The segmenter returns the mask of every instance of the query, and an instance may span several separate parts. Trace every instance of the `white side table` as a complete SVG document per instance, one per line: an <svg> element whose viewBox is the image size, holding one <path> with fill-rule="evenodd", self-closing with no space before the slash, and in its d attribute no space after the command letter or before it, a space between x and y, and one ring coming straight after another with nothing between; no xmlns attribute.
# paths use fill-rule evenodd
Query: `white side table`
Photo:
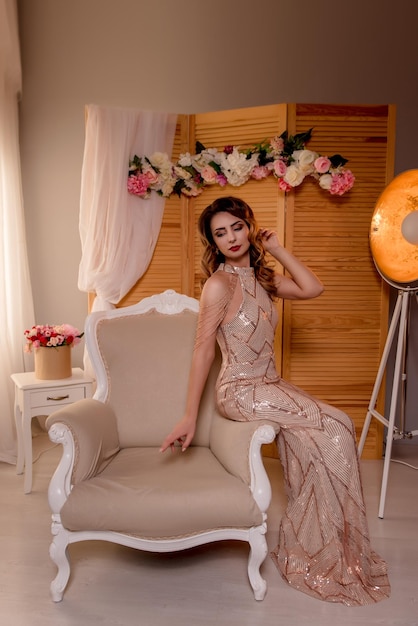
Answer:
<svg viewBox="0 0 418 626"><path fill-rule="evenodd" d="M18 454L17 459L17 474L24 474L24 493L30 493L32 489L32 434L31 421L34 416L49 415L63 405L72 403L78 400L92 397L93 379L85 375L83 370L79 368L72 368L72 377L56 380L41 380L36 378L34 372L29 372L12 374L11 377L15 385L15 416L17 435Z"/></svg>

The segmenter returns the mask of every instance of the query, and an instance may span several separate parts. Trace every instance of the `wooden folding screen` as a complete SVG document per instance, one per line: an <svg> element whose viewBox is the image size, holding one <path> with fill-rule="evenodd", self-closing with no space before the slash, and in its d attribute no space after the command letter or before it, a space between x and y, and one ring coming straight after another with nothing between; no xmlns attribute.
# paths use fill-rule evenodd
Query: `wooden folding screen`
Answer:
<svg viewBox="0 0 418 626"><path fill-rule="evenodd" d="M355 187L346 196L336 197L320 189L314 181L306 179L300 187L287 194L281 193L273 177L262 181L250 181L240 188L211 186L195 199L173 197L167 201L161 232L150 267L138 283L118 305L125 306L147 296L169 288L190 295L199 296L199 269L200 247L196 232L196 221L202 209L218 196L233 195L243 198L253 207L260 225L276 229L285 245L314 270L325 284L325 292L321 297L311 301L281 303L279 307L280 321L277 336L278 369L285 378L350 414L359 434L366 414L387 330L388 314L388 290L375 270L368 240L370 222L376 200L393 175L394 133L394 110L392 106L352 105L283 104L179 117L173 154L173 161L184 151L194 153L196 139L207 147L222 148L226 145L248 147L279 134L286 128L292 134L313 128L312 139L307 147L325 155L339 153L350 160L348 165L356 177ZM382 453L382 428L373 422L363 456L378 459Z"/></svg>

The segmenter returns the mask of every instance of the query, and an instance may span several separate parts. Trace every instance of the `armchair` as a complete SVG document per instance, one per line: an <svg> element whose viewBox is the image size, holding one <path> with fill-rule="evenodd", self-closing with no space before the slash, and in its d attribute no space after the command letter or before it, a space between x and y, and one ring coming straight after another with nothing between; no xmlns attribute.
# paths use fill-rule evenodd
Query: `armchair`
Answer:
<svg viewBox="0 0 418 626"><path fill-rule="evenodd" d="M70 544L91 539L108 541L147 551L163 552L176 551L220 540L232 539L248 542L250 547L247 572L256 600L263 600L267 585L259 571L267 553L266 534L266 513L271 497L270 485L261 457L261 445L273 441L276 434L272 425L260 422L233 422L221 417L216 410L214 387L219 367L219 357L211 370L201 402L196 435L187 451L159 452L160 443L183 414L198 311L198 301L170 290L125 308L91 313L86 322L86 345L96 374L97 388L94 397L63 407L48 417L47 426L50 439L63 445L62 457L49 485L48 497L52 515L52 541L49 554L59 570L51 585L52 600L61 601L70 576L70 564L66 550Z"/></svg>

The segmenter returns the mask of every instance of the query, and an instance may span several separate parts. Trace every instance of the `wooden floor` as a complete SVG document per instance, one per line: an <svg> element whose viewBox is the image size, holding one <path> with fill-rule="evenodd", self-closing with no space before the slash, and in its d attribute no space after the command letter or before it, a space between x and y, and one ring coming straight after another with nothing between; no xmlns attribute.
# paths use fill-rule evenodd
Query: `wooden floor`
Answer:
<svg viewBox="0 0 418 626"><path fill-rule="evenodd" d="M15 475L15 466L0 463L0 623L9 626L65 626L69 625L138 626L221 626L348 626L365 625L417 626L418 621L418 476L415 470L402 464L391 463L385 517L382 521L377 516L382 467L382 461L361 461L363 481L373 547L389 562L392 597L376 605L352 608L318 601L292 589L282 580L271 560L267 558L262 571L268 583L268 594L263 602L255 602L246 576L247 546L239 542L222 542L176 554L149 554L102 542L87 542L70 546L72 575L62 603L52 603L49 594L49 585L57 570L49 558L50 516L47 500L47 484L60 456L60 447L52 447L45 433L40 428L34 438L34 486L31 495L23 495L23 477ZM273 484L273 500L269 513L268 543L271 549L276 545L278 523L285 504L280 466L277 460L267 458L266 465ZM418 445L396 447L396 457L418 466Z"/></svg>

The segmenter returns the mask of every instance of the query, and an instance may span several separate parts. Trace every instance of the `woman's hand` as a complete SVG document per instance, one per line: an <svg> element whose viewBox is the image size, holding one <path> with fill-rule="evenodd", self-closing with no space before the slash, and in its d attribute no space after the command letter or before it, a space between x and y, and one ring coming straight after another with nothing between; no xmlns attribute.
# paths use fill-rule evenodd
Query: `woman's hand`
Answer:
<svg viewBox="0 0 418 626"><path fill-rule="evenodd" d="M183 453L190 444L195 433L196 425L196 421L184 416L171 432L164 440L160 448L160 452L164 452L169 446L173 452L176 444L175 443L180 443L182 451Z"/></svg>
<svg viewBox="0 0 418 626"><path fill-rule="evenodd" d="M274 230L265 228L260 228L258 234L265 251L275 256L275 254L282 247L277 234Z"/></svg>

